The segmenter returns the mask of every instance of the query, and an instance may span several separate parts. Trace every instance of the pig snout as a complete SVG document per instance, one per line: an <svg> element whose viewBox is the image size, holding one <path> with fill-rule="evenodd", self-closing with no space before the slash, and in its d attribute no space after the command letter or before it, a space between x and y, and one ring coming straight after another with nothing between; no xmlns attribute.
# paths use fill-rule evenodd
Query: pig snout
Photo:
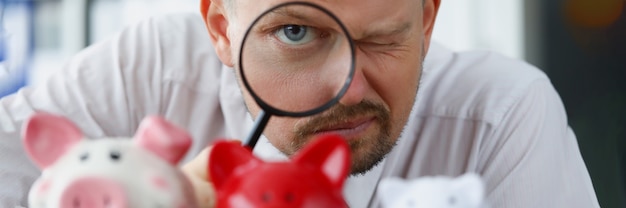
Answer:
<svg viewBox="0 0 626 208"><path fill-rule="evenodd" d="M107 179L92 177L85 177L87 178L82 178L71 183L62 194L60 203L62 208L127 208L127 202L126 195L122 186L115 182Z"/></svg>

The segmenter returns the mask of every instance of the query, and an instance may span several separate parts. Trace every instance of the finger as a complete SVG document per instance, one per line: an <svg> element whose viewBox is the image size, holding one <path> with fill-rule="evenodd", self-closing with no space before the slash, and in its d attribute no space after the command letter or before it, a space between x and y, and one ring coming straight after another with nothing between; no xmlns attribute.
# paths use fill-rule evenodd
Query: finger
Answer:
<svg viewBox="0 0 626 208"><path fill-rule="evenodd" d="M181 167L182 171L187 177L191 183L193 187L197 202L200 208L209 208L214 207L216 201L216 196L214 188L207 173L208 169L208 161L212 147L213 146L208 146L203 150L194 158L190 161ZM241 144L241 141L236 140L232 140L233 143Z"/></svg>
<svg viewBox="0 0 626 208"><path fill-rule="evenodd" d="M210 208L215 207L216 200L216 196L214 188L212 184L204 179L196 177L192 175L188 175L188 177L193 187L193 189L196 199L198 207L199 208Z"/></svg>
<svg viewBox="0 0 626 208"><path fill-rule="evenodd" d="M198 207L203 208L210 208L214 206L214 202L215 194L212 185L208 180L206 176L206 169L202 167L206 167L208 160L208 156L211 149L211 145L202 151L194 158L190 161L185 164L181 167L183 173L186 175L193 187L194 193L197 201Z"/></svg>
<svg viewBox="0 0 626 208"><path fill-rule="evenodd" d="M187 163L182 166L183 171L192 174L196 177L202 178L206 180L209 180L208 173L208 161L210 152L212 148L212 146L208 146L203 150L193 159ZM238 140L229 140L229 142L232 142L240 145L242 142Z"/></svg>
<svg viewBox="0 0 626 208"><path fill-rule="evenodd" d="M208 180L207 174L208 158L210 151L212 148L212 146L208 146L210 147L207 147L203 150L194 158L190 161L182 166L183 171L196 177Z"/></svg>

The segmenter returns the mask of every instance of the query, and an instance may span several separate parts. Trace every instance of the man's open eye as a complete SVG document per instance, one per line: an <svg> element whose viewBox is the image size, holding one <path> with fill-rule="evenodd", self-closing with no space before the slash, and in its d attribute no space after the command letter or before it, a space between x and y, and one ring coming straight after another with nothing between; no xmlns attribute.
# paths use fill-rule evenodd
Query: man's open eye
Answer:
<svg viewBox="0 0 626 208"><path fill-rule="evenodd" d="M312 41L319 36L318 31L314 28L306 26L300 25L283 25L279 29L275 31L275 34L280 41L287 44L292 45L300 45L308 43Z"/></svg>

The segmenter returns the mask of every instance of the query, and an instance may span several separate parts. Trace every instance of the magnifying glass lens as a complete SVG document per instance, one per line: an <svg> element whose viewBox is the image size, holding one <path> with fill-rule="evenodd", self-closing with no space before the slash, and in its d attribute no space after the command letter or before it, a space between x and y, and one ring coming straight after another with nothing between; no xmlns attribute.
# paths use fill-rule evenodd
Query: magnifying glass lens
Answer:
<svg viewBox="0 0 626 208"><path fill-rule="evenodd" d="M273 109L286 112L304 112L316 109L338 98L348 82L353 62L352 52L349 37L339 22L329 14L318 8L308 5L292 4L277 7L265 13L257 19L249 29L243 42L240 60L241 73L251 92L258 102L263 103Z"/></svg>

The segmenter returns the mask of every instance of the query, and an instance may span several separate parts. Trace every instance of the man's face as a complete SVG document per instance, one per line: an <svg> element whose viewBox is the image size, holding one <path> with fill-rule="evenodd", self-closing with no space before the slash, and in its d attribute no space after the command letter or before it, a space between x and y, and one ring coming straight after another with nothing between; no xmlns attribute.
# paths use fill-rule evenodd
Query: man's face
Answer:
<svg viewBox="0 0 626 208"><path fill-rule="evenodd" d="M352 150L352 174L364 173L377 164L392 149L406 124L415 99L421 73L421 65L429 37L430 31L425 31L422 4L422 0L397 0L391 1L369 0L345 0L341 1L311 0L311 1L331 11L346 25L356 45L356 65L354 78L347 92L336 106L318 115L302 118L272 117L263 133L272 144L287 155L293 154L318 135L328 133L338 133L346 138ZM239 47L245 30L258 15L273 6L288 1L284 0L235 0L231 8L235 10L225 15L227 34L230 46L230 57L238 57ZM261 110L242 85L245 101L252 115L256 117ZM223 60L228 66L237 62L231 60ZM292 102L297 105L298 99L284 102ZM271 89L282 86L265 86ZM284 103L287 107L291 103Z"/></svg>

